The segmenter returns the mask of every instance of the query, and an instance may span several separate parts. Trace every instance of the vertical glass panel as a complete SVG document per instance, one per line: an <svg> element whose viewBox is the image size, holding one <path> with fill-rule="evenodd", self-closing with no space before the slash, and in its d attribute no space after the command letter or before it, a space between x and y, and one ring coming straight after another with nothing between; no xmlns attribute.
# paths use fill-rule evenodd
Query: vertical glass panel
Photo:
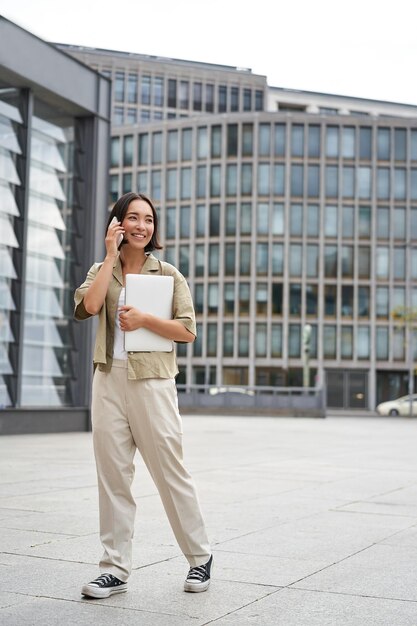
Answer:
<svg viewBox="0 0 417 626"><path fill-rule="evenodd" d="M207 310L209 315L218 315L219 299L219 287L217 283L209 283L208 288L208 303Z"/></svg>
<svg viewBox="0 0 417 626"><path fill-rule="evenodd" d="M114 98L116 102L123 102L124 100L124 83L125 77L124 72L116 72L115 74L114 87Z"/></svg>
<svg viewBox="0 0 417 626"><path fill-rule="evenodd" d="M394 231L394 239L405 239L406 235L406 212L405 208L396 207L394 210L394 217L393 221Z"/></svg>
<svg viewBox="0 0 417 626"><path fill-rule="evenodd" d="M367 159L367 160L371 159L372 145L372 129L369 127L361 127L359 130L359 158L362 159Z"/></svg>
<svg viewBox="0 0 417 626"><path fill-rule="evenodd" d="M359 167L357 171L358 173L358 192L359 198L371 198L371 168L367 167Z"/></svg>
<svg viewBox="0 0 417 626"><path fill-rule="evenodd" d="M219 275L219 244L209 244L209 276Z"/></svg>
<svg viewBox="0 0 417 626"><path fill-rule="evenodd" d="M324 251L324 268L326 277L337 277L337 246L331 245L326 245Z"/></svg>
<svg viewBox="0 0 417 626"><path fill-rule="evenodd" d="M301 316L301 284L295 284L291 283L289 286L289 312L290 316Z"/></svg>
<svg viewBox="0 0 417 626"><path fill-rule="evenodd" d="M119 176L117 175L111 175L110 178L110 202L114 204L117 200L120 194L119 193ZM142 189L139 186L139 190ZM145 187L142 188L146 188L146 185Z"/></svg>
<svg viewBox="0 0 417 626"><path fill-rule="evenodd" d="M216 356L217 352L217 324L209 323L207 326L207 350L206 352L207 356Z"/></svg>
<svg viewBox="0 0 417 626"><path fill-rule="evenodd" d="M252 233L252 207L250 203L242 203L240 213L240 233L244 235Z"/></svg>
<svg viewBox="0 0 417 626"><path fill-rule="evenodd" d="M394 157L396 161L406 161L406 129L394 129Z"/></svg>
<svg viewBox="0 0 417 626"><path fill-rule="evenodd" d="M172 200L176 199L177 193L177 169L169 169L167 171L166 192L168 200Z"/></svg>
<svg viewBox="0 0 417 626"><path fill-rule="evenodd" d="M393 335L393 356L394 360L404 361L405 357L405 334L403 328L395 328Z"/></svg>
<svg viewBox="0 0 417 626"><path fill-rule="evenodd" d="M204 270L206 265L205 252L205 248L204 244L197 244L195 247L195 276L204 276Z"/></svg>
<svg viewBox="0 0 417 626"><path fill-rule="evenodd" d="M245 323L239 323L238 328L238 356L244 357L249 355L249 324Z"/></svg>
<svg viewBox="0 0 417 626"><path fill-rule="evenodd" d="M349 318L353 317L353 308L354 304L353 297L353 286L347 285L342 285L341 292L341 313L342 317L349 317Z"/></svg>
<svg viewBox="0 0 417 626"><path fill-rule="evenodd" d="M210 193L211 197L215 197L220 195L221 191L221 169L220 165L211 165L210 172Z"/></svg>
<svg viewBox="0 0 417 626"><path fill-rule="evenodd" d="M332 359L336 358L336 326L330 325L324 325L323 332L323 348L324 358L328 358Z"/></svg>
<svg viewBox="0 0 417 626"><path fill-rule="evenodd" d="M343 158L353 159L355 155L355 128L351 127L344 127L342 131L342 154Z"/></svg>
<svg viewBox="0 0 417 626"><path fill-rule="evenodd" d="M317 245L307 245L306 269L306 273L308 277L318 277L319 273L319 249Z"/></svg>
<svg viewBox="0 0 417 626"><path fill-rule="evenodd" d="M152 136L152 164L161 163L162 157L162 133L158 132L159 133L153 133Z"/></svg>
<svg viewBox="0 0 417 626"><path fill-rule="evenodd" d="M175 239L176 235L176 207L166 207L166 238L171 239Z"/></svg>
<svg viewBox="0 0 417 626"><path fill-rule="evenodd" d="M210 236L219 236L220 230L220 204L210 204L209 223L209 232Z"/></svg>
<svg viewBox="0 0 417 626"><path fill-rule="evenodd" d="M289 261L290 263L289 268L290 276L294 277L301 276L302 272L302 246L297 244L290 244L290 257Z"/></svg>
<svg viewBox="0 0 417 626"><path fill-rule="evenodd" d="M366 246L360 246L358 250L358 278L370 278L370 248Z"/></svg>
<svg viewBox="0 0 417 626"><path fill-rule="evenodd" d="M238 152L238 124L227 124L227 156L237 156Z"/></svg>
<svg viewBox="0 0 417 626"><path fill-rule="evenodd" d="M153 103L155 106L162 107L164 104L164 79L161 77L154 77L153 84Z"/></svg>
<svg viewBox="0 0 417 626"><path fill-rule="evenodd" d="M325 285L324 291L325 311L325 317L336 317L337 295L337 289L336 285Z"/></svg>
<svg viewBox="0 0 417 626"><path fill-rule="evenodd" d="M225 213L225 233L228 237L228 235L236 235L236 203L227 203Z"/></svg>
<svg viewBox="0 0 417 626"><path fill-rule="evenodd" d="M191 160L192 156L192 129L186 128L188 129L183 129L182 133L182 137L181 154L182 161L187 161Z"/></svg>
<svg viewBox="0 0 417 626"><path fill-rule="evenodd" d="M137 103L137 94L138 82L138 78L137 74L129 74L128 76L127 95L127 101L130 103Z"/></svg>
<svg viewBox="0 0 417 626"><path fill-rule="evenodd" d="M390 212L388 207L378 207L377 212L377 237L381 239L388 239L390 231Z"/></svg>
<svg viewBox="0 0 417 626"><path fill-rule="evenodd" d="M235 283L226 283L224 286L224 315L230 316L234 314L235 308L235 298L236 300L235 291Z"/></svg>
<svg viewBox="0 0 417 626"><path fill-rule="evenodd" d="M411 213L410 220L411 224L410 231L410 235L411 239L417 239L417 208L412 208L410 212Z"/></svg>
<svg viewBox="0 0 417 626"><path fill-rule="evenodd" d="M288 352L290 357L300 357L301 349L301 326L298 324L290 324L289 329Z"/></svg>
<svg viewBox="0 0 417 626"><path fill-rule="evenodd" d="M307 174L308 174L307 189L307 195L310 197L318 197L320 194L320 170L318 165L308 165Z"/></svg>
<svg viewBox="0 0 417 626"><path fill-rule="evenodd" d="M411 200L417 200L417 169L413 168L412 168L409 173L410 179L410 196Z"/></svg>
<svg viewBox="0 0 417 626"><path fill-rule="evenodd" d="M133 135L129 135L124 137L123 142L123 165L126 166L132 166L133 162Z"/></svg>
<svg viewBox="0 0 417 626"><path fill-rule="evenodd" d="M271 329L271 357L281 357L282 353L282 324L272 324Z"/></svg>
<svg viewBox="0 0 417 626"><path fill-rule="evenodd" d="M246 87L243 91L243 110L246 111L251 111L252 109L252 90Z"/></svg>
<svg viewBox="0 0 417 626"><path fill-rule="evenodd" d="M248 315L250 311L250 287L249 283L239 283L239 315Z"/></svg>
<svg viewBox="0 0 417 626"><path fill-rule="evenodd" d="M364 317L369 318L370 310L370 291L369 287L363 286L358 286L358 317Z"/></svg>
<svg viewBox="0 0 417 626"><path fill-rule="evenodd" d="M220 113L228 111L227 110L227 87L224 85L219 85L218 90L218 110Z"/></svg>
<svg viewBox="0 0 417 626"><path fill-rule="evenodd" d="M358 233L360 238L369 238L371 234L371 208L368 206L359 206L359 212Z"/></svg>
<svg viewBox="0 0 417 626"><path fill-rule="evenodd" d="M256 287L256 312L258 316L266 316L268 307L268 285L265 283L258 283Z"/></svg>
<svg viewBox="0 0 417 626"><path fill-rule="evenodd" d="M258 166L258 195L270 195L270 165L267 163L259 163Z"/></svg>
<svg viewBox="0 0 417 626"><path fill-rule="evenodd" d="M275 124L274 131L274 156L285 156L285 134L286 126L283 124Z"/></svg>
<svg viewBox="0 0 417 626"><path fill-rule="evenodd" d="M202 83L196 81L193 85L193 110L197 111L201 111L202 109Z"/></svg>
<svg viewBox="0 0 417 626"><path fill-rule="evenodd" d="M391 132L389 128L378 128L377 135L377 158L380 160L390 160L390 134Z"/></svg>
<svg viewBox="0 0 417 626"><path fill-rule="evenodd" d="M275 164L273 167L273 195L283 196L285 193L285 164Z"/></svg>
<svg viewBox="0 0 417 626"><path fill-rule="evenodd" d="M235 243L226 243L225 248L225 276L234 276L235 274L236 251L236 247Z"/></svg>
<svg viewBox="0 0 417 626"><path fill-rule="evenodd" d="M272 243L272 274L280 276L283 275L283 266L284 262L283 255L283 244L279 243Z"/></svg>
<svg viewBox="0 0 417 626"><path fill-rule="evenodd" d="M212 126L211 131L211 157L216 158L221 156L221 126Z"/></svg>
<svg viewBox="0 0 417 626"><path fill-rule="evenodd" d="M168 162L176 162L178 159L178 130L172 130L168 132L168 143L167 158Z"/></svg>
<svg viewBox="0 0 417 626"><path fill-rule="evenodd" d="M187 167L188 168L181 168L181 199L191 199L191 168Z"/></svg>
<svg viewBox="0 0 417 626"><path fill-rule="evenodd" d="M150 105L151 101L151 77L148 75L142 75L141 82L141 104L148 105Z"/></svg>
<svg viewBox="0 0 417 626"><path fill-rule="evenodd" d="M240 274L245 276L250 275L251 265L251 243L240 243Z"/></svg>
<svg viewBox="0 0 417 626"><path fill-rule="evenodd" d="M290 204L290 234L294 236L302 236L303 230L303 206L300 204Z"/></svg>
<svg viewBox="0 0 417 626"><path fill-rule="evenodd" d="M310 125L308 128L308 157L318 158L320 155L320 126L316 125Z"/></svg>
<svg viewBox="0 0 417 626"><path fill-rule="evenodd" d="M204 309L204 285L199 283L195 285L194 302L194 306L196 314L202 314Z"/></svg>
<svg viewBox="0 0 417 626"><path fill-rule="evenodd" d="M353 198L355 194L355 169L352 167L348 167L344 166L342 170L343 179L342 194L344 198Z"/></svg>
<svg viewBox="0 0 417 626"><path fill-rule="evenodd" d="M389 314L389 293L387 287L376 287L376 314L377 318L382 318L387 319Z"/></svg>
<svg viewBox="0 0 417 626"><path fill-rule="evenodd" d="M258 243L256 247L256 269L257 275L266 275L268 272L268 243Z"/></svg>
<svg viewBox="0 0 417 626"><path fill-rule="evenodd" d="M401 168L394 168L394 198L401 200L406 198L406 170Z"/></svg>
<svg viewBox="0 0 417 626"><path fill-rule="evenodd" d="M264 107L263 106L263 100L264 94L262 90L256 90L255 93L255 111L262 111Z"/></svg>
<svg viewBox="0 0 417 626"><path fill-rule="evenodd" d="M206 84L205 93L206 91L206 101L205 110L208 112L213 112L214 110L214 85L212 84Z"/></svg>
<svg viewBox="0 0 417 626"><path fill-rule="evenodd" d="M342 326L341 329L341 351L340 349L342 359L351 359L353 355L353 326Z"/></svg>
<svg viewBox="0 0 417 626"><path fill-rule="evenodd" d="M269 207L268 203L258 203L257 208L257 234L262 235L267 235L269 232Z"/></svg>
<svg viewBox="0 0 417 626"><path fill-rule="evenodd" d="M197 133L197 155L198 159L207 158L208 152L208 131L207 127L199 127Z"/></svg>
<svg viewBox="0 0 417 626"><path fill-rule="evenodd" d="M231 98L231 112L235 112L239 111L239 87L231 87L230 100Z"/></svg>
<svg viewBox="0 0 417 626"><path fill-rule="evenodd" d="M326 197L337 197L339 192L338 191L339 187L338 182L338 173L339 169L338 166L325 166L325 189Z"/></svg>
<svg viewBox="0 0 417 626"><path fill-rule="evenodd" d="M339 156L339 128L334 126L328 126L326 129L326 156L335 158Z"/></svg>
<svg viewBox="0 0 417 626"><path fill-rule="evenodd" d="M255 331L255 355L258 357L267 357L267 325L263 323L257 323Z"/></svg>
<svg viewBox="0 0 417 626"><path fill-rule="evenodd" d="M317 237L319 233L319 209L318 205L307 205L307 235L310 237Z"/></svg>
<svg viewBox="0 0 417 626"><path fill-rule="evenodd" d="M270 156L270 151L271 138L270 123L261 123L259 126L259 142L258 151L260 156Z"/></svg>
<svg viewBox="0 0 417 626"><path fill-rule="evenodd" d="M296 196L303 196L303 177L304 169L303 165L291 164L291 195Z"/></svg>
<svg viewBox="0 0 417 626"><path fill-rule="evenodd" d="M189 259L190 255L189 246L185 246L183 245L179 247L179 269L182 274L186 277L188 277L189 273Z"/></svg>
<svg viewBox="0 0 417 626"><path fill-rule="evenodd" d="M306 305L306 314L308 315L317 316L318 310L318 285L314 284L307 284L305 294L306 302L305 307Z"/></svg>
<svg viewBox="0 0 417 626"><path fill-rule="evenodd" d="M182 206L180 209L180 238L190 238L190 206Z"/></svg>
<svg viewBox="0 0 417 626"><path fill-rule="evenodd" d="M228 356L233 357L234 337L234 328L232 323L227 323L223 325L223 356L227 357Z"/></svg>
<svg viewBox="0 0 417 626"><path fill-rule="evenodd" d="M197 205L196 210L196 236L199 237L205 236L206 232L206 205Z"/></svg>
<svg viewBox="0 0 417 626"><path fill-rule="evenodd" d="M390 168L385 168L377 167L377 199L389 199L390 195Z"/></svg>
<svg viewBox="0 0 417 626"><path fill-rule="evenodd" d="M198 166L197 169L197 198L204 198L206 195L207 172L207 167L205 165L203 166Z"/></svg>
<svg viewBox="0 0 417 626"><path fill-rule="evenodd" d="M145 165L148 163L149 145L149 134L139 134L139 142L138 157L139 165Z"/></svg>
<svg viewBox="0 0 417 626"><path fill-rule="evenodd" d="M283 235L284 231L284 205L279 203L274 203L272 209L272 235Z"/></svg>
<svg viewBox="0 0 417 626"><path fill-rule="evenodd" d="M241 182L241 191L242 195L252 195L252 164L248 163L242 163Z"/></svg>
<svg viewBox="0 0 417 626"><path fill-rule="evenodd" d="M394 266L393 271L394 275L394 279L405 280L405 248L394 248Z"/></svg>
<svg viewBox="0 0 417 626"><path fill-rule="evenodd" d="M179 101L180 99L179 105L181 109L188 109L189 107L189 82L187 81L181 80L179 86Z"/></svg>
<svg viewBox="0 0 417 626"><path fill-rule="evenodd" d="M228 164L226 167L226 195L231 196L236 196L237 192L237 164Z"/></svg>
<svg viewBox="0 0 417 626"><path fill-rule="evenodd" d="M342 238L353 238L354 234L354 216L355 218L354 209L352 206L342 206Z"/></svg>
<svg viewBox="0 0 417 626"><path fill-rule="evenodd" d="M168 107L171 108L176 108L177 106L177 80L173 79L168 79Z"/></svg>
<svg viewBox="0 0 417 626"><path fill-rule="evenodd" d="M111 167L120 167L120 137L112 137L111 140L111 164L110 162Z"/></svg>
<svg viewBox="0 0 417 626"><path fill-rule="evenodd" d="M411 130L411 139L410 156L411 160L417 160L417 130L412 129L414 130Z"/></svg>
<svg viewBox="0 0 417 626"><path fill-rule="evenodd" d="M253 152L253 124L243 124L242 129L242 152L243 156L252 156Z"/></svg>
<svg viewBox="0 0 417 626"><path fill-rule="evenodd" d="M389 248L384 246L377 246L376 253L376 277L380 279L384 278L386 280L389 276Z"/></svg>
<svg viewBox="0 0 417 626"><path fill-rule="evenodd" d="M122 193L124 194L132 191L132 174L130 173L126 173L128 174L123 174L122 189ZM155 195L152 190L152 196L154 197Z"/></svg>
<svg viewBox="0 0 417 626"><path fill-rule="evenodd" d="M326 237L337 237L338 231L338 210L336 206L326 205L325 210L325 216L324 233Z"/></svg>
<svg viewBox="0 0 417 626"><path fill-rule="evenodd" d="M272 315L282 315L282 300L283 302L282 283L272 283Z"/></svg>
<svg viewBox="0 0 417 626"><path fill-rule="evenodd" d="M354 263L353 250L353 246L342 246L341 255L342 277L353 277L354 271Z"/></svg>
<svg viewBox="0 0 417 626"><path fill-rule="evenodd" d="M291 155L295 157L302 157L304 153L304 126L295 124L291 129Z"/></svg>
<svg viewBox="0 0 417 626"><path fill-rule="evenodd" d="M406 302L405 295L405 288L401 287L395 287L393 290L393 296L391 304L391 308L394 309L398 307L404 307Z"/></svg>
<svg viewBox="0 0 417 626"><path fill-rule="evenodd" d="M376 327L376 358L379 360L388 360L389 352L389 342L388 327Z"/></svg>

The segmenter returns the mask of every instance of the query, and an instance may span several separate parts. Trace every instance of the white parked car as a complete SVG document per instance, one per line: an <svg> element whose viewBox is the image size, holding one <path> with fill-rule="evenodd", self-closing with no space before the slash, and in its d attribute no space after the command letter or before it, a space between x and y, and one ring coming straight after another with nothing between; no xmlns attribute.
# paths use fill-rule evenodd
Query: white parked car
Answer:
<svg viewBox="0 0 417 626"><path fill-rule="evenodd" d="M410 415L410 396L406 395L395 400L384 402L378 405L376 409L379 415L386 416L388 415L393 416L406 416ZM413 415L417 416L417 394L412 395L412 403L413 407L412 411Z"/></svg>

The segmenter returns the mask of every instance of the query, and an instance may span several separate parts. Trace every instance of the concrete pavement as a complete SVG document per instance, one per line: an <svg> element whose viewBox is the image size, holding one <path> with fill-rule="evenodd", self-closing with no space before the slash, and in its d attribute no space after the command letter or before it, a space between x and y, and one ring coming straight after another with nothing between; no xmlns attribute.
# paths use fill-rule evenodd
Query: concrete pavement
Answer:
<svg viewBox="0 0 417 626"><path fill-rule="evenodd" d="M128 592L103 600L81 599L79 587L99 574L96 564L100 556L95 472L90 433L10 436L0 437L0 623L6 626L36 625L163 626L241 625L274 626L417 626L417 419L343 417L322 419L290 418L185 416L184 421L185 460L197 484L214 554L214 572L209 592L189 595L181 590L188 566L177 546L154 487L141 461L138 457L134 490L138 505L133 569Z"/></svg>

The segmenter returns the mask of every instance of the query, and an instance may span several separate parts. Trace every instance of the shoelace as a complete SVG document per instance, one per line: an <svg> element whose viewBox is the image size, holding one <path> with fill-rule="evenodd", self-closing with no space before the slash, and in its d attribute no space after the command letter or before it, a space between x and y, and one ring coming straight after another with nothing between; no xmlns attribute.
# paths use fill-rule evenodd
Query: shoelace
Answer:
<svg viewBox="0 0 417 626"><path fill-rule="evenodd" d="M206 569L205 565L201 565L203 566L198 566L190 569L187 577L188 581L189 579L202 581L206 575Z"/></svg>
<svg viewBox="0 0 417 626"><path fill-rule="evenodd" d="M93 581L93 583L98 585L99 586L103 586L108 583L111 582L112 578L112 575L110 574L103 574Z"/></svg>

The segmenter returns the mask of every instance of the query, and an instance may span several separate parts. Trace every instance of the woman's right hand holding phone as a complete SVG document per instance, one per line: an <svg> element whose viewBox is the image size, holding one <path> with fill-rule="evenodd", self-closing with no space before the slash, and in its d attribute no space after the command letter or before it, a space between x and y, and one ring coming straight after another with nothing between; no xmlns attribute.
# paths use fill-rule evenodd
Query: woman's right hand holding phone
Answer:
<svg viewBox="0 0 417 626"><path fill-rule="evenodd" d="M105 239L105 243L107 256L117 257L118 248L120 244L123 239L124 230L119 222L115 216L111 222L108 228Z"/></svg>

